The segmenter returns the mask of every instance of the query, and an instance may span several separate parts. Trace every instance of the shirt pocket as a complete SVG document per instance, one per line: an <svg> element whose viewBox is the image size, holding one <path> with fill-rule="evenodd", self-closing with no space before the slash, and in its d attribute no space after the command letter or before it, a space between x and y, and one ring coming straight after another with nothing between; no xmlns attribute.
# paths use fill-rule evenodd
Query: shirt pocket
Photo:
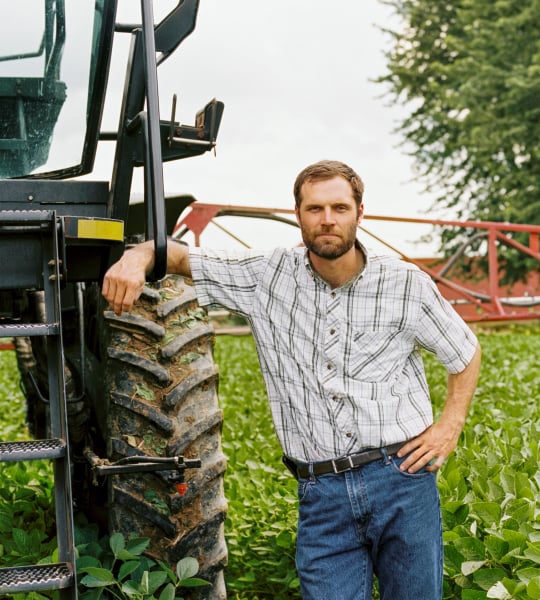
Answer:
<svg viewBox="0 0 540 600"><path fill-rule="evenodd" d="M407 358L412 350L408 345L404 330L397 328L380 328L376 330L354 331L346 359L346 371L349 377L361 381L377 383L395 380L397 370L402 371Z"/></svg>

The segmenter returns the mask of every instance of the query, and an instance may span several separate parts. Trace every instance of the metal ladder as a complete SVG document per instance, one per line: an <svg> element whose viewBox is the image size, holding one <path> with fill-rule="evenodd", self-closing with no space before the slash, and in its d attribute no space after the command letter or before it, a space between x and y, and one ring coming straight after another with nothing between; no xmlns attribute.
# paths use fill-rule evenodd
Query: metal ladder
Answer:
<svg viewBox="0 0 540 600"><path fill-rule="evenodd" d="M64 357L61 316L61 261L58 236L59 220L54 211L43 210L33 211L17 211L0 211L0 257L9 261L17 250L24 248L29 255L23 260L26 273L22 273L22 280L31 282L34 277L33 287L43 290L45 303L45 320L39 323L0 323L0 337L46 336L48 361L49 423L50 439L32 440L0 443L0 462L13 462L46 459L53 461L58 563L34 565L0 569L0 594L26 593L32 591L59 590L59 600L77 600L73 512L68 436L67 407L64 380Z"/></svg>

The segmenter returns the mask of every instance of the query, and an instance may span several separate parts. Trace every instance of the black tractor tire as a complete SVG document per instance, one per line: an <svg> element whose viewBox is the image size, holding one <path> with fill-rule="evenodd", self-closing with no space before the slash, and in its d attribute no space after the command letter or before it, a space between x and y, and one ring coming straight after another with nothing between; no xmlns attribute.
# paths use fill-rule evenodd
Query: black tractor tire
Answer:
<svg viewBox="0 0 540 600"><path fill-rule="evenodd" d="M77 329L77 315L72 311L63 316L66 396L74 400L68 404L70 451L73 463L72 482L75 512L81 512L111 534L115 532L149 539L148 555L174 566L179 559L189 556L198 559L200 569L197 576L210 582L211 586L182 590L185 600L224 600L226 595L223 571L228 559L223 529L226 513L223 483L226 461L221 449L222 414L217 399L218 371L213 359L214 331L204 310L198 305L193 287L181 277L170 276L158 284L149 284L131 313L118 317L107 308L98 285L92 283L84 290L84 352ZM47 350L42 338L17 338L16 351L22 386L26 397L29 430L35 438L48 437L48 407ZM178 493L178 471L127 474L97 477L84 455L87 448L110 463L132 456L182 456L186 459L200 459L202 467L185 471L186 492L183 496ZM41 292L29 293L25 316L32 323L43 319L43 297Z"/></svg>
<svg viewBox="0 0 540 600"><path fill-rule="evenodd" d="M182 456L186 459L200 459L202 467L185 471L186 492L182 497L177 489L178 474L175 470L107 476L108 497L105 509L109 531L150 538L149 555L172 564L186 556L197 558L200 568L198 576L211 582L211 587L193 588L194 592L181 591L185 599L223 600L226 596L223 572L228 557L223 530L226 513L223 482L226 460L221 449L221 433L223 418L217 399L218 370L213 360L214 332L205 310L198 305L194 289L180 276L169 276L160 283L147 285L132 312L117 316L105 306L97 285L87 291L87 314L95 316L96 322L88 326L87 377L94 421L93 430L99 431L107 458L112 462L135 456Z"/></svg>

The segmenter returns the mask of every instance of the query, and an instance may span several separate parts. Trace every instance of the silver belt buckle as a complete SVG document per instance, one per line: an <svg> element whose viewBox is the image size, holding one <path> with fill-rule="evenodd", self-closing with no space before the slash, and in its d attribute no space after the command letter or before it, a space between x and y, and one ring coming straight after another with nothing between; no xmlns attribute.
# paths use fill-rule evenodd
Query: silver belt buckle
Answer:
<svg viewBox="0 0 540 600"><path fill-rule="evenodd" d="M334 474L338 474L346 471L354 469L354 464L351 456L349 455L338 460L348 459L349 465L341 469L339 469L336 463L336 460L334 459L331 461Z"/></svg>

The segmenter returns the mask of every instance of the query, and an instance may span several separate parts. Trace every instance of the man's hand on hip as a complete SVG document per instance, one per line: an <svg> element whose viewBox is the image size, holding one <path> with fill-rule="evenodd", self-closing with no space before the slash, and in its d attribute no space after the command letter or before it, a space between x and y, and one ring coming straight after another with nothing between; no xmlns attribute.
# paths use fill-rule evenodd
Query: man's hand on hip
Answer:
<svg viewBox="0 0 540 600"><path fill-rule="evenodd" d="M415 473L425 467L427 471L436 471L441 468L446 458L455 450L461 431L461 427L447 426L439 421L431 426L422 433L405 444L398 452L399 457L407 456L404 462L400 465L400 469L411 473Z"/></svg>

